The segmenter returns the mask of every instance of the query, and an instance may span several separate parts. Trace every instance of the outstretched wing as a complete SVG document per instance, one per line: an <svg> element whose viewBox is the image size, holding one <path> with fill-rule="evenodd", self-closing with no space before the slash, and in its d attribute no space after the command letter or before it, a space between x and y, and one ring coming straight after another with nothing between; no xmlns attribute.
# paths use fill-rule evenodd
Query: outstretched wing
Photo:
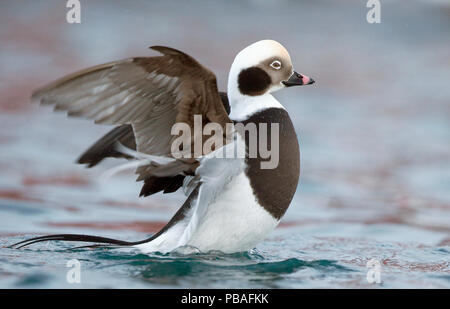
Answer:
<svg viewBox="0 0 450 309"><path fill-rule="evenodd" d="M136 150L136 144L132 126L128 124L115 127L97 141L82 154L77 161L79 164L86 164L88 168L95 166L100 163L103 159L110 157L119 158L133 158L116 150L116 145L119 143L132 150ZM162 191L165 193L171 193L176 191L183 186L183 183L185 176L181 175L175 175L177 176L165 177L149 176L144 179L144 183L139 196L148 196L156 193ZM230 112L230 108L227 93L223 92L219 92L222 103L228 115Z"/></svg>
<svg viewBox="0 0 450 309"><path fill-rule="evenodd" d="M69 116L80 117L91 119L100 124L114 124L118 125L131 124L134 133L137 152L160 156L171 156L170 150L172 138L171 129L175 123L184 122L192 127L194 123L194 115L202 115L203 123L214 122L219 124L225 130L226 123L231 122L223 105L217 87L217 83L214 74L187 54L171 48L160 46L150 47L162 54L162 56L130 58L93 67L60 79L51 84L40 89L33 93L32 99L38 101L43 104L54 105L55 110L62 110L67 112ZM139 168L140 179L144 179L152 171L148 166ZM178 172L175 164L171 164L171 173ZM179 168L186 169L186 162L180 162Z"/></svg>

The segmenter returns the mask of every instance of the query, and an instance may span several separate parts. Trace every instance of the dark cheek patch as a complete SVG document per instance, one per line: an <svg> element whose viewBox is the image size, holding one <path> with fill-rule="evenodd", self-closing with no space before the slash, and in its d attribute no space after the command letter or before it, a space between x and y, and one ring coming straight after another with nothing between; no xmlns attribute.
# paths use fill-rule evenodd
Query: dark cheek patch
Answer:
<svg viewBox="0 0 450 309"><path fill-rule="evenodd" d="M254 96L263 94L271 84L271 79L269 75L263 70L257 67L252 67L241 71L238 77L238 85L239 89L242 94L247 95Z"/></svg>

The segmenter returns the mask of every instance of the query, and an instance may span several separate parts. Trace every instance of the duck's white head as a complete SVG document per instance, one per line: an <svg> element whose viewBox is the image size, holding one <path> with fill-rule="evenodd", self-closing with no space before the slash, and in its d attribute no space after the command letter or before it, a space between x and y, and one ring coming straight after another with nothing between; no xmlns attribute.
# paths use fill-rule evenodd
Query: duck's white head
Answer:
<svg viewBox="0 0 450 309"><path fill-rule="evenodd" d="M314 83L313 79L294 71L290 56L286 49L279 43L273 40L263 40L252 44L238 53L233 62L229 73L228 82L228 96L231 107L231 115L233 119L241 118L245 115L249 115L263 108L278 107L282 106L269 94L283 88L298 85L305 85Z"/></svg>

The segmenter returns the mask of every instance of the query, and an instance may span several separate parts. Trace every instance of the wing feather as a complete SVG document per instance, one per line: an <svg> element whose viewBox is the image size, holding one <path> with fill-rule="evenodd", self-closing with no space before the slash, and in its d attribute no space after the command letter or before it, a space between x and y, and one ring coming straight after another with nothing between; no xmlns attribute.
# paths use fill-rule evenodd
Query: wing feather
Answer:
<svg viewBox="0 0 450 309"><path fill-rule="evenodd" d="M185 122L193 127L193 115L200 114L206 118L205 124L213 121L218 123L225 129L226 123L231 122L225 109L218 91L215 75L187 54L172 48L161 46L150 47L161 53L162 56L129 58L92 67L62 78L34 92L31 99L45 105L53 105L55 110L66 111L69 116L91 119L98 124L131 125L134 133L137 151L157 156L170 156L171 128L176 122ZM176 161L167 167L150 165L138 168L139 178L143 179L155 174L167 176L187 172L191 173L196 161Z"/></svg>

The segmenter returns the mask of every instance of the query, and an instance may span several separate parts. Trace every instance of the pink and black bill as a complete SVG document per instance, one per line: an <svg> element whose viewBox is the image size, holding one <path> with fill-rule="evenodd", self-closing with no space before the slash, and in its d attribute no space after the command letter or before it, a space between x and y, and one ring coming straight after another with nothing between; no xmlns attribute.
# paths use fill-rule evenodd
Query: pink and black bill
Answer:
<svg viewBox="0 0 450 309"><path fill-rule="evenodd" d="M298 73L294 71L290 78L286 81L281 82L287 87L295 86L308 85L315 83L315 81L311 78L305 75Z"/></svg>

